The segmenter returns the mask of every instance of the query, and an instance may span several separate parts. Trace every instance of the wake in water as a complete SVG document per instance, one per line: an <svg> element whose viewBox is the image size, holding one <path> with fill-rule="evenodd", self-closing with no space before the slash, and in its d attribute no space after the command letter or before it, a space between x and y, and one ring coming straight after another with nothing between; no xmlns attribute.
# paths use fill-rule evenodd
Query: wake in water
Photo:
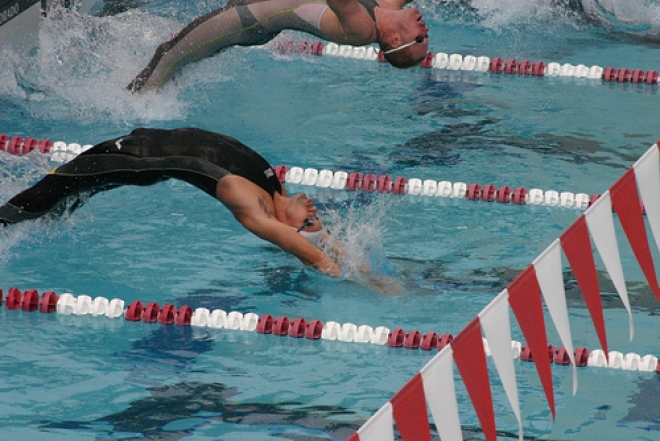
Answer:
<svg viewBox="0 0 660 441"><path fill-rule="evenodd" d="M524 24L541 24L545 27L560 24L566 24L582 28L590 22L606 30L629 36L640 37L647 40L660 41L660 0L654 0L474 0L445 0L441 1L417 0L421 5L442 22L454 21L463 22L473 22L496 31Z"/></svg>
<svg viewBox="0 0 660 441"><path fill-rule="evenodd" d="M476 23L489 29L498 31L508 27L524 24L542 23L546 26L561 23L574 25L576 17L580 16L578 0L443 0L439 2L434 0L417 0L415 3L440 22L457 22Z"/></svg>
<svg viewBox="0 0 660 441"><path fill-rule="evenodd" d="M656 0L581 0L581 5L586 16L608 29L656 41L660 41L660 2Z"/></svg>

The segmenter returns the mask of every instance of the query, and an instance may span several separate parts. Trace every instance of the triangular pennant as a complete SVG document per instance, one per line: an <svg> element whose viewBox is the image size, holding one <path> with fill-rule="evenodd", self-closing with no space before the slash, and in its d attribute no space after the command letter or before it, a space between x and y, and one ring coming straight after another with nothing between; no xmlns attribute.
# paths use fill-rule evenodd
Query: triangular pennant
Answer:
<svg viewBox="0 0 660 441"><path fill-rule="evenodd" d="M360 441L394 441L394 423L392 413L392 406L390 402L388 402L382 407L358 429L357 433Z"/></svg>
<svg viewBox="0 0 660 441"><path fill-rule="evenodd" d="M639 195L636 186L634 169L630 168L610 189L610 194L613 208L617 214L641 268L653 292L658 300L660 300L660 286L659 288L653 261L648 242Z"/></svg>
<svg viewBox="0 0 660 441"><path fill-rule="evenodd" d="M420 370L422 378L426 399L438 432L442 441L463 441L462 431L458 411L455 389L452 357L453 353L451 345L447 345Z"/></svg>
<svg viewBox="0 0 660 441"><path fill-rule="evenodd" d="M424 391L421 374L417 373L412 379L397 392L391 400L393 411L393 416L400 433L403 441L431 441L430 429L429 424Z"/></svg>
<svg viewBox="0 0 660 441"><path fill-rule="evenodd" d="M633 165L635 173L638 189L643 201L646 212L646 217L654 236L657 248L660 249L660 204L657 203L660 199L660 170L659 166L660 160L660 153L658 145L654 145Z"/></svg>
<svg viewBox="0 0 660 441"><path fill-rule="evenodd" d="M491 389L488 374L487 364L478 316L457 335L451 343L454 359L473 404L487 441L496 441L497 438Z"/></svg>
<svg viewBox="0 0 660 441"><path fill-rule="evenodd" d="M612 206L611 201L610 192L608 189L584 214L589 231L604 264L622 302L627 311L629 320L629 337L631 341L634 334L634 327L629 299L619 252L612 213Z"/></svg>
<svg viewBox="0 0 660 441"><path fill-rule="evenodd" d="M490 349L492 357L513 411L517 419L519 427L519 439L523 440L523 433L518 392L512 353L510 322L508 302L508 291L504 290L492 301L485 307L479 315L479 319Z"/></svg>
<svg viewBox="0 0 660 441"><path fill-rule="evenodd" d="M535 274L534 267L530 265L508 286L509 302L515 314L521 329L531 350L534 361L554 420L556 415L551 374L548 351L548 347L540 290Z"/></svg>
<svg viewBox="0 0 660 441"><path fill-rule="evenodd" d="M608 355L608 347L604 322L602 303L594 258L585 216L581 215L560 237L560 242L582 294L592 319L600 343L604 353Z"/></svg>
<svg viewBox="0 0 660 441"><path fill-rule="evenodd" d="M544 300L561 341L570 359L573 369L573 396L577 391L577 369L575 361L573 345L568 315L562 270L559 240L555 240L533 263L535 269L536 275Z"/></svg>

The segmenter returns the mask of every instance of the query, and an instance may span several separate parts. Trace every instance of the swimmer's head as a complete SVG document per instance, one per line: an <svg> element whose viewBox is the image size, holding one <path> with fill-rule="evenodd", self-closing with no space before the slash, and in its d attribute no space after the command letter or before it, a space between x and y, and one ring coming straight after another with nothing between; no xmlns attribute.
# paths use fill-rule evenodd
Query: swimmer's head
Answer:
<svg viewBox="0 0 660 441"><path fill-rule="evenodd" d="M408 68L419 64L426 56L428 52L428 28L422 19L422 15L417 8L408 8L400 10L386 10L383 18L378 23L378 42L384 56L389 63L398 68Z"/></svg>
<svg viewBox="0 0 660 441"><path fill-rule="evenodd" d="M293 228L307 239L314 245L318 245L325 230L320 220L317 216L317 209L309 198L303 193L300 193L287 198L278 214L278 219Z"/></svg>

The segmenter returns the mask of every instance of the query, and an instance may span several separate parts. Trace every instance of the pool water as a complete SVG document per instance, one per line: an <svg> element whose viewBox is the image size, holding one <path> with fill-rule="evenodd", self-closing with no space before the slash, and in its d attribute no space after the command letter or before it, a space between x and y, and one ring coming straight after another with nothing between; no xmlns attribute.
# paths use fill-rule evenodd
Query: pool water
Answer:
<svg viewBox="0 0 660 441"><path fill-rule="evenodd" d="M221 6L223 2L157 1L115 15L74 17L46 21L37 48L27 55L4 51L0 61L0 133L88 145L121 135L139 126L166 128L193 126L232 135L263 154L272 164L426 179L601 194L660 137L656 115L659 86L559 77L537 77L417 68L399 71L380 63L348 58L280 53L271 46L230 50L186 68L158 94L132 95L124 88L147 63L157 45L198 15ZM357 256L366 256L380 276L393 278L402 292L388 296L364 280L331 279L303 268L297 260L246 232L219 203L185 183L172 181L149 187L126 187L96 195L74 214L51 225L33 221L0 232L0 278L5 295L9 287L148 302L378 326L456 335L503 289L582 213L578 209L479 202L464 199L338 191L287 183L289 193L303 191L318 201L323 218ZM345 440L430 360L434 352L323 340L298 339L231 330L153 324L87 316L31 313L0 309L3 337L0 385L0 440L150 439L155 440ZM421 2L416 3L430 28L430 51L647 70L658 66L657 43L593 24L575 8L538 1ZM515 362L526 438L552 440L660 440L656 374L599 368L580 368L578 394L572 397L572 373L569 367L552 366L558 417L553 423L533 364ZM629 342L627 315L602 269L603 300L610 349L641 354L658 354L657 303L618 230L636 331ZM55 165L37 151L20 157L2 153L0 203L36 181ZM566 281L574 345L599 348L586 307L572 280ZM501 439L517 438L517 423L500 384L492 377L495 414ZM459 408L465 439L481 439L480 427L464 387L457 376ZM286 31L279 39L305 39L304 35ZM548 324L549 342L561 344Z"/></svg>

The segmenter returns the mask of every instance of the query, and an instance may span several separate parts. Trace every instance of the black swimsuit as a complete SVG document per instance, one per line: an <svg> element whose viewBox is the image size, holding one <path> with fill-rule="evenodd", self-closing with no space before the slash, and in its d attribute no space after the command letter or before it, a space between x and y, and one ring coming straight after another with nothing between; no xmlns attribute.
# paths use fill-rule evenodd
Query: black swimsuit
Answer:
<svg viewBox="0 0 660 441"><path fill-rule="evenodd" d="M136 129L130 135L101 143L81 154L68 163L56 168L34 186L17 195L0 208L0 223L13 223L40 217L46 214L60 215L71 197L78 201L80 195L92 195L98 192L124 185L150 185L172 178L189 182L215 198L218 181L229 174L234 174L245 178L262 188L272 196L275 192L282 193L282 187L269 163L256 152L233 138L199 129L187 128L172 130L148 129Z"/></svg>

